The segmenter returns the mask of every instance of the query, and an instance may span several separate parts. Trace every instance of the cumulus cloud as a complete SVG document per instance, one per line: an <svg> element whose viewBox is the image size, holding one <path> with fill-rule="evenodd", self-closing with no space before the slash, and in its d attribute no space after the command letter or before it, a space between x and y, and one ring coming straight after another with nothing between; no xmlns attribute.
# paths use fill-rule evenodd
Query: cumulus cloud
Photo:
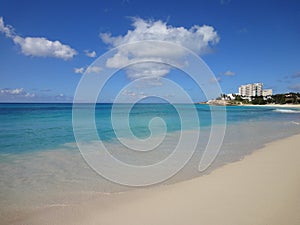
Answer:
<svg viewBox="0 0 300 225"><path fill-rule="evenodd" d="M223 75L228 76L235 76L235 72L228 70L224 72Z"/></svg>
<svg viewBox="0 0 300 225"><path fill-rule="evenodd" d="M19 95L24 93L24 89L22 88L11 89L5 88L7 89L1 89L0 92L2 94L8 94L15 95Z"/></svg>
<svg viewBox="0 0 300 225"><path fill-rule="evenodd" d="M84 67L77 68L74 68L74 72L78 74L82 74L86 73L90 74L91 73L99 73L102 69L101 67L95 66L90 66L85 69Z"/></svg>
<svg viewBox="0 0 300 225"><path fill-rule="evenodd" d="M95 66L90 66L86 69L86 73L98 73L103 69L101 67Z"/></svg>
<svg viewBox="0 0 300 225"><path fill-rule="evenodd" d="M74 68L74 73L79 74L83 74L85 70L83 67L79 67L81 68Z"/></svg>
<svg viewBox="0 0 300 225"><path fill-rule="evenodd" d="M141 92L136 90L129 90L125 89L125 91L124 89L119 97L118 95L118 102L127 103L129 103L135 101L139 99L142 99L147 97L147 94L143 93L145 92Z"/></svg>
<svg viewBox="0 0 300 225"><path fill-rule="evenodd" d="M100 37L102 41L111 47L116 47L121 45L139 42L139 46L133 45L128 45L120 50L112 57L107 60L106 66L110 68L121 68L130 64L132 65L126 69L126 71L129 78L134 79L142 77L150 77L155 78L167 75L170 71L170 66L163 64L165 62L174 64L180 68L186 64L182 59L183 59L185 52L178 48L171 49L163 42L168 42L179 45L194 51L197 55L202 55L208 52L212 46L218 43L220 38L212 26L202 25L204 26L195 25L190 28L180 27L173 27L160 20L156 21L149 20L145 20L138 18L134 18L132 23L133 29L128 31L124 36L113 36L109 33L100 33ZM135 64L135 62L143 61L152 60L162 62L162 63L143 63ZM148 41L162 41L161 44L150 42Z"/></svg>
<svg viewBox="0 0 300 225"><path fill-rule="evenodd" d="M0 89L0 99L1 101L12 100L28 100L36 96L35 93L26 92L23 88L17 88L13 89L7 88L3 88L5 89Z"/></svg>
<svg viewBox="0 0 300 225"><path fill-rule="evenodd" d="M93 51L85 50L84 52L86 56L93 58L95 58L97 55L95 51Z"/></svg>
<svg viewBox="0 0 300 225"><path fill-rule="evenodd" d="M35 90L38 92L31 92L27 91L23 88L0 88L0 102L70 102L72 101L72 97L66 95L61 93L59 94L52 93L44 94L45 90L39 90L41 91ZM47 91L45 92L51 92L51 90Z"/></svg>
<svg viewBox="0 0 300 225"><path fill-rule="evenodd" d="M16 35L12 27L8 25L5 25L2 17L0 17L0 31L5 34L8 38L12 39L14 43L20 47L23 54L27 56L48 57L60 58L61 59L67 60L72 58L78 53L74 49L67 45L63 44L59 41L52 41L47 39L43 37L22 37L18 35Z"/></svg>
<svg viewBox="0 0 300 225"><path fill-rule="evenodd" d="M138 41L149 40L167 41L175 43L181 45L190 49L198 53L203 53L205 49L209 46L209 43L214 44L218 43L219 37L213 27L205 25L201 26L195 25L189 29L182 27L175 27L167 25L166 23L160 20L156 21L146 20L139 18L134 18L132 25L134 29L128 31L126 35L122 36L112 37L110 33L100 33L100 36L103 42L112 46L115 47L122 44L133 43Z"/></svg>
<svg viewBox="0 0 300 225"><path fill-rule="evenodd" d="M6 35L6 37L11 38L12 38L16 35L15 34L13 27L9 25L5 25L4 22L3 17L0 17L0 31Z"/></svg>
<svg viewBox="0 0 300 225"><path fill-rule="evenodd" d="M215 78L211 78L210 82L213 83L217 83L221 81L221 77L213 77Z"/></svg>
<svg viewBox="0 0 300 225"><path fill-rule="evenodd" d="M29 37L23 38L19 36L15 36L13 39L14 43L19 45L23 54L29 56L47 57L51 57L60 58L66 60L70 59L77 54L75 50L70 47L70 46L62 44L58 41L52 41L45 39L47 38L39 37Z"/></svg>
<svg viewBox="0 0 300 225"><path fill-rule="evenodd" d="M163 76L169 73L170 69L171 69L169 65L154 63L149 62L145 63L140 63L132 65L127 68L127 73L129 74L130 78L134 79L146 77L150 79L151 78L155 79Z"/></svg>

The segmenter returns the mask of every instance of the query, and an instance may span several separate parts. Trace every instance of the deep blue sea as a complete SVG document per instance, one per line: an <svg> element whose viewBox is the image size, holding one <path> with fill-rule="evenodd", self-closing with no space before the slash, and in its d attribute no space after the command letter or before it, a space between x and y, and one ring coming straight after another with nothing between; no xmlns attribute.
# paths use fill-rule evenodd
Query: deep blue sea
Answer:
<svg viewBox="0 0 300 225"><path fill-rule="evenodd" d="M75 141L72 123L72 104L7 104L1 103L0 109L0 215L4 217L6 212L23 208L69 203L75 199L88 199L92 193L125 191L132 188L117 185L108 181L97 174L88 166L81 156ZM160 129L163 123L167 132L166 141L161 144L159 152L151 151L147 155L137 158L132 154L127 152L126 148L120 144L111 123L112 104L97 104L94 112L96 128L98 133L97 137L104 142L107 147L112 153L133 164L149 164L160 158L165 158L176 144L179 132L193 132L200 129L202 142L197 147L193 156L185 167L177 174L164 183L168 184L192 178L201 175L198 170L199 161L209 138L209 134L211 126L211 111L224 111L222 107L204 105L137 104L127 113L128 105L124 104L117 105L115 116L122 139L130 139L126 132L122 132L128 123L133 134L141 140L152 135L159 137L164 129ZM217 167L240 159L271 141L300 133L300 109L294 108L260 107L250 106L227 106L226 111L226 131L223 144L217 157L206 172L208 173ZM85 126L83 117L82 129L86 135L84 140L89 148L93 148L95 138ZM194 108L201 125L196 123L191 113ZM153 118L161 118L162 120L149 126ZM182 125L182 118L177 109L184 113L185 125ZM222 126L224 121L216 121L217 125ZM86 105L82 104L82 112L86 111Z"/></svg>

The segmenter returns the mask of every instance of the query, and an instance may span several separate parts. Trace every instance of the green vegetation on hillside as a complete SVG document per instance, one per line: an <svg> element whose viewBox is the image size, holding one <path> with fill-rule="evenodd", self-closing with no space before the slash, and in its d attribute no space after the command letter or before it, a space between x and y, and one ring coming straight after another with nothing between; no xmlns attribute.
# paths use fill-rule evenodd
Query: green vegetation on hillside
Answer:
<svg viewBox="0 0 300 225"><path fill-rule="evenodd" d="M232 105L251 104L255 105L276 104L300 104L300 93L296 93L290 92L290 93L271 95L273 96L263 97L264 96L251 97L251 100L235 94L234 93L232 97L230 97L225 94L221 94L220 97L216 98L216 101L223 101L223 103L221 102L217 103L219 104Z"/></svg>
<svg viewBox="0 0 300 225"><path fill-rule="evenodd" d="M250 103L255 105L274 104L300 104L300 93L292 93L292 92L290 93L273 95L269 97L265 100L262 96L254 97L252 97L252 101Z"/></svg>

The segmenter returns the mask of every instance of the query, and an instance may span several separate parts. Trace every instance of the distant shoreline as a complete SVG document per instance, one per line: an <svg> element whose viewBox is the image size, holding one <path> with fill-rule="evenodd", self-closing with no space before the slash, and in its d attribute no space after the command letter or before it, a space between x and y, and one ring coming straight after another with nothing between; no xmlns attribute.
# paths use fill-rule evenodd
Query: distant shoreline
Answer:
<svg viewBox="0 0 300 225"><path fill-rule="evenodd" d="M300 108L300 104L260 104L242 104L244 103L238 104L230 101L222 100L209 100L208 102L204 102L194 103L197 104L211 105L216 106L242 106L259 107L269 107L292 108Z"/></svg>
<svg viewBox="0 0 300 225"><path fill-rule="evenodd" d="M300 104L273 104L257 105L249 104L245 104L243 105L239 105L241 106L260 107L271 107L286 108L300 108Z"/></svg>

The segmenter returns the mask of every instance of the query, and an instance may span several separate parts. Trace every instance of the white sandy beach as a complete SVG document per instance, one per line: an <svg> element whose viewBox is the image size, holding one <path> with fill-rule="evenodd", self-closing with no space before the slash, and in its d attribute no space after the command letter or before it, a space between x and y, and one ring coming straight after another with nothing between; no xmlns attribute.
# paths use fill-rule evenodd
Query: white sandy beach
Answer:
<svg viewBox="0 0 300 225"><path fill-rule="evenodd" d="M207 225L277 225L300 225L300 134L285 139L272 142L262 149L257 151L240 161L226 165L217 169L210 174L187 181L167 186L158 186L125 193L105 195L101 194L95 196L94 200L77 205L61 205L39 210L34 213L21 215L16 215L15 219L7 224L26 224L30 225L57 224L71 225L82 224L89 225L93 224L102 225L149 225L157 224L170 225L188 225L193 224L198 225L202 224Z"/></svg>

